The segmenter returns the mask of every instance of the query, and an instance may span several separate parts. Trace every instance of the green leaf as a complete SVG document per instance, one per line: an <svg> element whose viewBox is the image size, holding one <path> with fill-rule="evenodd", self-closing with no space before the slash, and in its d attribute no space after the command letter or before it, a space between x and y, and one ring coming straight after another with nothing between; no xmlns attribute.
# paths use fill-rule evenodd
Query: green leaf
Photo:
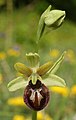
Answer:
<svg viewBox="0 0 76 120"><path fill-rule="evenodd" d="M25 88L28 82L27 80L26 82L24 78L20 76L21 77L18 77L15 79L9 82L7 86L10 92L11 91L15 91L21 88Z"/></svg>
<svg viewBox="0 0 76 120"><path fill-rule="evenodd" d="M66 50L60 57L54 64L48 72L48 74L51 73L51 74L55 74L58 69L60 66L64 58L64 56L66 52Z"/></svg>
<svg viewBox="0 0 76 120"><path fill-rule="evenodd" d="M51 86L56 86L65 87L66 85L65 81L61 78L53 74L50 74L47 78L42 81L42 84L43 82L46 86L50 87Z"/></svg>

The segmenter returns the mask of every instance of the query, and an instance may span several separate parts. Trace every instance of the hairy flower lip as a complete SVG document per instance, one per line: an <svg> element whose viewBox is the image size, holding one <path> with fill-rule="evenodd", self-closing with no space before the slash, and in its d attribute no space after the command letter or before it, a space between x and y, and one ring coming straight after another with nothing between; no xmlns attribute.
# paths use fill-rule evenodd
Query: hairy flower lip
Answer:
<svg viewBox="0 0 76 120"><path fill-rule="evenodd" d="M40 89L38 88L42 87L42 85L40 81L38 80L37 80L35 85L34 83L33 85L32 80L29 81L29 87L30 85L32 89Z"/></svg>
<svg viewBox="0 0 76 120"><path fill-rule="evenodd" d="M50 94L48 89L45 85L40 82L42 81L37 80L36 84L34 85L33 85L31 80L30 80L28 85L26 87L24 91L24 101L27 105L28 107L34 110L39 111L46 107L48 103L50 98Z"/></svg>

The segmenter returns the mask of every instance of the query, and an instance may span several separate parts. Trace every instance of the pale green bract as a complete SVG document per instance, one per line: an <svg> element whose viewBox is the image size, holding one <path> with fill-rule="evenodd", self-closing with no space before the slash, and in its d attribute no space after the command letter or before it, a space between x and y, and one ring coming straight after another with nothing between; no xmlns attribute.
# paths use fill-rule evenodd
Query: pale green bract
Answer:
<svg viewBox="0 0 76 120"><path fill-rule="evenodd" d="M60 65L64 58L65 52L60 56L60 57L53 65L51 68L46 64L46 67L45 64L41 67L40 66L40 70L38 67L31 68L33 72L29 77L28 76L26 80L24 74L22 75L24 76L17 77L17 78L13 80L8 83L8 87L9 91L15 91L21 88L25 88L28 84L30 80L32 80L32 84L35 84L37 80L38 79L48 87L53 86L58 86L65 87L66 85L65 81L61 78L56 75L55 74L58 69L60 66ZM43 71L47 71L46 72L44 76L42 73L42 77L39 71L38 72L37 74L37 70L38 70L42 71L43 74ZM34 60L33 62L33 59L31 59L32 61L31 61L34 65L35 60L35 56L34 58ZM36 52L34 55L32 52L33 56L35 55L36 57ZM37 60L37 56L36 59L37 63L39 63ZM20 67L20 69L24 70L23 69L23 68ZM49 69L47 69L48 66ZM39 61L39 56L38 59ZM29 53L28 55L30 55ZM30 57L32 57L31 55ZM46 69L48 70L45 70Z"/></svg>

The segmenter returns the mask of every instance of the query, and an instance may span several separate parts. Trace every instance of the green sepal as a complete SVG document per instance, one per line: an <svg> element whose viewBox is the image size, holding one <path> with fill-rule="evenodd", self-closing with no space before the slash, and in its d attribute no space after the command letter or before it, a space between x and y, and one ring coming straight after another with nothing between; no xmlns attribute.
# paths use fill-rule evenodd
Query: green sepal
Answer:
<svg viewBox="0 0 76 120"><path fill-rule="evenodd" d="M54 64L48 72L48 74L52 73L50 74L55 74L58 69L59 68L61 64L64 59L64 58L66 51L60 56L60 57Z"/></svg>
<svg viewBox="0 0 76 120"><path fill-rule="evenodd" d="M27 79L26 81L21 75L20 77L18 77L8 83L7 88L8 86L9 91L13 91L12 92L17 90L21 88L25 88L28 83Z"/></svg>
<svg viewBox="0 0 76 120"><path fill-rule="evenodd" d="M39 63L40 57L38 53L28 53L30 54L26 54L26 57L28 62L30 66L30 67L35 68L33 67L38 68L39 67Z"/></svg>
<svg viewBox="0 0 76 120"><path fill-rule="evenodd" d="M65 81L61 78L53 74L50 74L47 78L43 79L42 83L43 83L47 86L49 87L54 86L56 86L65 87L66 85Z"/></svg>
<svg viewBox="0 0 76 120"><path fill-rule="evenodd" d="M51 4L44 12L41 16L39 21L37 33L37 39L38 41L41 37L44 31L45 25L45 16L50 12L51 6Z"/></svg>

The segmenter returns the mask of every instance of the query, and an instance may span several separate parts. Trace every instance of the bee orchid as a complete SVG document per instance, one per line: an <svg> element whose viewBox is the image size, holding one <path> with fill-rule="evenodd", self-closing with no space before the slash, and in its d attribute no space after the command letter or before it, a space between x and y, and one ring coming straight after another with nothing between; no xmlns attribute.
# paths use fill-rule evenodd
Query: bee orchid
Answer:
<svg viewBox="0 0 76 120"><path fill-rule="evenodd" d="M16 78L8 83L8 87L9 91L15 91L21 88L24 88L24 98L23 96L25 104L30 108L37 111L41 110L46 107L49 101L50 97L49 87L52 86L56 86L65 87L66 85L65 81L61 78L56 75L55 74L64 58L64 57L65 51L60 57L54 64L50 61L46 63L41 66L39 64L40 56L36 53L32 53L26 54L27 60L29 63L30 68L25 65L21 63L17 63L15 64L15 68L20 74L21 72L21 76Z"/></svg>

